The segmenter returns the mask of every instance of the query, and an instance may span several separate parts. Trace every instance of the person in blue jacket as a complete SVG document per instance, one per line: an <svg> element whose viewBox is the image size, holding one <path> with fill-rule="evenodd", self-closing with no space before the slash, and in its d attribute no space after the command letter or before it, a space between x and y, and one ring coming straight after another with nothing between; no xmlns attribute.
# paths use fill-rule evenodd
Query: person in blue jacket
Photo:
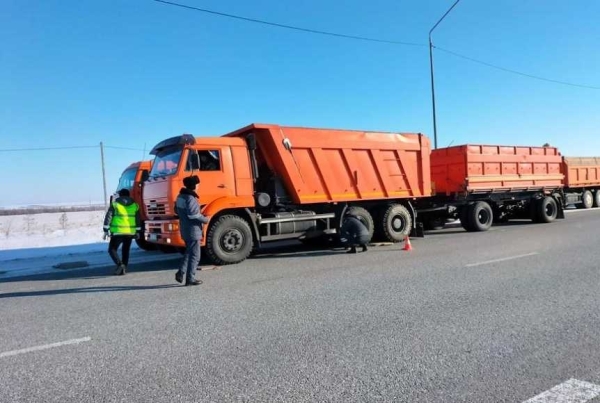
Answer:
<svg viewBox="0 0 600 403"><path fill-rule="evenodd" d="M191 286L199 285L203 282L196 279L196 270L201 258L201 244L203 229L203 225L209 223L209 218L202 215L200 211L200 206L198 201L199 197L195 190L200 181L195 174L194 176L186 177L183 181L184 186L180 191L175 204L175 211L179 218L180 233L186 245L186 249L182 263L175 276L177 282L182 283L185 275L185 286Z"/></svg>
<svg viewBox="0 0 600 403"><path fill-rule="evenodd" d="M342 243L345 247L350 249L347 253L357 254L357 246L361 246L364 253L368 250L367 244L372 240L368 229L364 223L355 215L347 213L345 218L341 227L341 239Z"/></svg>

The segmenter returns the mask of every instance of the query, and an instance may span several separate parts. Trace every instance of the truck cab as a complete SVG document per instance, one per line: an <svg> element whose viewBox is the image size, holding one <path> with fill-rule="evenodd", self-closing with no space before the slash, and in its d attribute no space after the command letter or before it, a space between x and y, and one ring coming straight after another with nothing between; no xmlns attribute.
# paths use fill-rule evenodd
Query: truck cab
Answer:
<svg viewBox="0 0 600 403"><path fill-rule="evenodd" d="M253 193L253 183L247 146L244 140L239 138L215 137L196 138L190 135L185 134L162 141L151 150L151 154L155 156L154 162L144 189L144 203L149 218L145 227L145 237L147 241L161 245L183 248L185 244L179 233L179 222L174 206L185 177L195 175L199 177L200 183L197 188L202 213L210 217L225 209L251 208L254 204ZM206 237L203 237L202 245L204 246Z"/></svg>

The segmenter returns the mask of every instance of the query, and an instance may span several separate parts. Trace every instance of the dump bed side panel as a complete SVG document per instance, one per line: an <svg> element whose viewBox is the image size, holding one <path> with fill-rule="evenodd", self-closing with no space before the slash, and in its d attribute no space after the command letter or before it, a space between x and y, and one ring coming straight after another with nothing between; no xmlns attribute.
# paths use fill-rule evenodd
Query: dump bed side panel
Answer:
<svg viewBox="0 0 600 403"><path fill-rule="evenodd" d="M565 186L572 188L600 187L600 157L565 157L563 164L563 172L565 175Z"/></svg>
<svg viewBox="0 0 600 403"><path fill-rule="evenodd" d="M300 204L362 200L408 198L429 196L431 192L429 165L430 144L428 138L419 134L377 133L354 131L271 126L256 130L259 148L271 169L283 179L285 186L294 202Z"/></svg>
<svg viewBox="0 0 600 403"><path fill-rule="evenodd" d="M432 179L435 184L436 192L449 194L457 192L492 192L530 190L553 189L562 187L564 176L561 168L562 158L556 148L546 147L500 146L478 145L465 145L432 151Z"/></svg>

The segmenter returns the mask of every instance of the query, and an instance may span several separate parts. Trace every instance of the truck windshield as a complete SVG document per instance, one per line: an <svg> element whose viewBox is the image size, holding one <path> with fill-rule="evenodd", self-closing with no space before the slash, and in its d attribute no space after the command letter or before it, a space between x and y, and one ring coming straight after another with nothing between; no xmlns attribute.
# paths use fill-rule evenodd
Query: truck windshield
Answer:
<svg viewBox="0 0 600 403"><path fill-rule="evenodd" d="M136 168L132 168L124 171L121 176L117 187L117 192L122 189L125 189L132 190L134 185L135 178L137 170Z"/></svg>
<svg viewBox="0 0 600 403"><path fill-rule="evenodd" d="M155 177L171 175L177 171L179 163L182 153L182 149L168 149L162 151L156 155L151 172L150 173L150 177Z"/></svg>

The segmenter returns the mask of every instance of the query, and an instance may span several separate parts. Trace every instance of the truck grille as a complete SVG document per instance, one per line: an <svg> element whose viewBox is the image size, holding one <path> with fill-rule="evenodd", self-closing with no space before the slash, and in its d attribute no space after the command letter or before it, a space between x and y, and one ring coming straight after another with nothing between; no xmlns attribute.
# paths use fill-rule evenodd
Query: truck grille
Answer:
<svg viewBox="0 0 600 403"><path fill-rule="evenodd" d="M153 202L146 204L146 208L148 216L165 215L169 212L165 203L156 203Z"/></svg>

